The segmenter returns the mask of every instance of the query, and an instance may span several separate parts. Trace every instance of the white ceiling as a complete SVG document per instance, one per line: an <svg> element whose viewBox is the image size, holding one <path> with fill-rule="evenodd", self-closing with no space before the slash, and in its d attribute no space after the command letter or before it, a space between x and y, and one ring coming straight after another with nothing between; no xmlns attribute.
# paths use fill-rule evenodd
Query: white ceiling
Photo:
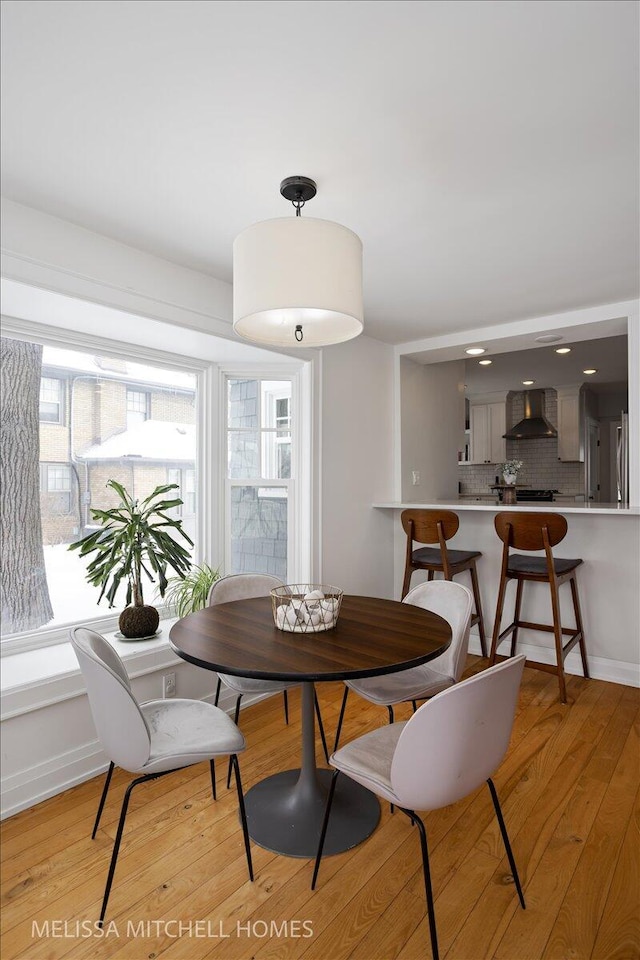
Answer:
<svg viewBox="0 0 640 960"><path fill-rule="evenodd" d="M298 173L316 179L320 193L304 212L343 223L362 236L365 254L365 320L367 333L392 343L638 297L638 5L630 0L426 1L366 0L224 2L3 0L3 190L4 196L185 265L230 281L232 238L253 221L294 213L277 192L281 178Z"/></svg>

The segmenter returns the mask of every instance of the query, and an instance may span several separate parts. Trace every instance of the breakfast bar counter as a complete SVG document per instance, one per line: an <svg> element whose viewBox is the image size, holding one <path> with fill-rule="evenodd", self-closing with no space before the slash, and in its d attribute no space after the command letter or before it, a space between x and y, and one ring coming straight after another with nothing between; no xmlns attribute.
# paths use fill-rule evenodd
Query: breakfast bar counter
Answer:
<svg viewBox="0 0 640 960"><path fill-rule="evenodd" d="M459 515L459 532L446 544L452 549L476 550L482 553L477 565L487 636L491 638L498 590L502 545L494 529L494 517L498 512L525 511L562 513L567 519L568 531L565 539L553 550L556 557L581 558L580 595L590 670L593 677L637 686L640 680L640 506L621 507L616 504L573 502L501 504L490 496L477 501L467 498L421 502L382 502L373 504L375 509L394 513L394 597L400 597L404 569L406 542L399 515L403 509L450 509ZM526 593L522 618L531 621L552 622L548 585L534 583ZM519 648L531 658L554 662L555 654L551 647L551 636L522 630ZM573 650L566 659L566 673L582 674L579 655ZM572 624L571 598L561 597L563 623ZM470 651L480 653L479 639L472 629ZM426 573L414 572L412 586L426 578ZM513 584L507 591L507 610L513 603ZM468 585L468 575L460 574L459 581Z"/></svg>

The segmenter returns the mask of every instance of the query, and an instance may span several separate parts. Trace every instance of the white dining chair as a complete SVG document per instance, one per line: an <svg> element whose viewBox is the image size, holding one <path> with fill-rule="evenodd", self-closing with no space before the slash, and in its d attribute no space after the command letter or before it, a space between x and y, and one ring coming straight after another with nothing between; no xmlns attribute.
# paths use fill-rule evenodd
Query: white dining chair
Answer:
<svg viewBox="0 0 640 960"><path fill-rule="evenodd" d="M79 627L71 630L70 638L86 683L90 707L98 735L110 763L92 833L93 840L99 825L115 764L137 776L127 787L123 801L102 903L99 924L103 922L114 876L130 797L135 786L199 762L209 761L213 796L216 800L214 757L229 755L234 769L249 878L254 879L244 800L237 754L245 749L245 739L235 723L221 709L202 701L182 699L154 700L139 704L133 696L125 666L115 650L104 637L86 628Z"/></svg>
<svg viewBox="0 0 640 960"><path fill-rule="evenodd" d="M341 772L400 809L419 827L426 898L433 958L438 960L438 945L425 825L415 810L430 811L455 803L477 789L485 780L488 785L521 906L526 906L516 866L496 790L491 778L505 756L509 744L525 660L525 655L521 655L486 670L439 693L420 707L408 721L383 726L352 741L331 756L329 763L335 768L328 795L311 885L315 889L337 779Z"/></svg>
<svg viewBox="0 0 640 960"><path fill-rule="evenodd" d="M260 574L233 574L220 579L213 583L208 596L207 605L211 606L234 601L269 596L272 589L283 585L282 581L275 576ZM214 702L217 706L223 684L236 694L234 720L238 724L242 697L249 694L267 694L283 692L285 721L288 725L288 705L287 690L300 685L293 681L276 681L250 678L219 673ZM325 757L328 763L329 755L317 695L315 695L315 709ZM231 767L229 769L227 787L230 782Z"/></svg>
<svg viewBox="0 0 640 960"><path fill-rule="evenodd" d="M334 745L334 751L338 749L340 735L349 692L353 691L373 704L387 707L390 723L394 722L394 705L403 702L412 702L415 713L418 700L427 699L459 681L465 666L468 649L470 628L473 610L473 594L467 587L459 583L445 580L435 580L419 584L407 594L403 602L415 605L436 613L450 624L452 632L451 644L444 653L427 663L398 672L377 676L345 681L345 685Z"/></svg>

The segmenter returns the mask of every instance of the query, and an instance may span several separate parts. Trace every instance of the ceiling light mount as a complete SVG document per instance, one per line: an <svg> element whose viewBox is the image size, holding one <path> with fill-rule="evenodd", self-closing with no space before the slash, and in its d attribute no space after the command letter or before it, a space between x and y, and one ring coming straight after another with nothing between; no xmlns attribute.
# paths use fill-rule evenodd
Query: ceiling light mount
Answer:
<svg viewBox="0 0 640 960"><path fill-rule="evenodd" d="M280 184L280 194L292 203L296 211L296 217L277 218L253 224L236 237L233 247L233 324L235 333L255 343L283 347L317 347L344 342L359 335L363 329L362 244L360 238L346 227L330 221L301 216L301 207L317 194L317 184L307 176L286 177Z"/></svg>
<svg viewBox="0 0 640 960"><path fill-rule="evenodd" d="M293 176L284 179L280 185L280 192L283 197L291 202L296 210L296 216L300 216L302 207L308 201L314 198L317 192L317 186L315 182L309 178L301 176Z"/></svg>

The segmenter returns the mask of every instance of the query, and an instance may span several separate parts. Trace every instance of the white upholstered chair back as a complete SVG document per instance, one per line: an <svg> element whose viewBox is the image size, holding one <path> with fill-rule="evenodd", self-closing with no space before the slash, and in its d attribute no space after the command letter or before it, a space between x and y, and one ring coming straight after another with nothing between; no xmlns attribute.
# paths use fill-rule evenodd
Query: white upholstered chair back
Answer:
<svg viewBox="0 0 640 960"><path fill-rule="evenodd" d="M90 706L98 736L109 759L117 765L131 772L139 772L149 760L151 740L147 724L140 708L132 693L124 664L112 646L100 635L86 628L71 629L71 641L86 683Z"/></svg>
<svg viewBox="0 0 640 960"><path fill-rule="evenodd" d="M442 580L435 580L419 584L407 594L403 602L419 606L435 613L447 621L452 629L452 640L450 646L442 655L428 663L428 667L440 673L451 677L458 682L464 670L468 651L470 627L473 605L473 595L467 587L457 582Z"/></svg>
<svg viewBox="0 0 640 960"><path fill-rule="evenodd" d="M505 661L443 691L421 706L409 720L401 733L392 759L391 784L401 806L413 810L437 809L456 802L470 793L490 778L501 762L508 748L525 660L524 654Z"/></svg>
<svg viewBox="0 0 640 960"><path fill-rule="evenodd" d="M208 606L240 600L269 596L272 589L282 585L282 581L274 576L262 574L238 574L227 576L214 582L210 590L207 602Z"/></svg>

